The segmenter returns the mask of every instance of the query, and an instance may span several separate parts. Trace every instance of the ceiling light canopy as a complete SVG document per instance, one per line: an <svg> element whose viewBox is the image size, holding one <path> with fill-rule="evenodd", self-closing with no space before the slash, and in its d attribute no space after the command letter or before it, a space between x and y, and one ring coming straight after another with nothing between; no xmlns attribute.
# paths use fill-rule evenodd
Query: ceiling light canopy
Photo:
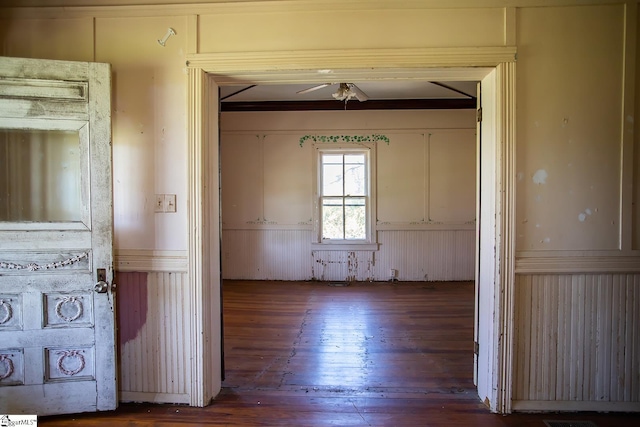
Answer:
<svg viewBox="0 0 640 427"><path fill-rule="evenodd" d="M336 100L345 101L345 103L354 98L358 99L360 101L366 101L368 98L368 96L356 86L350 83L340 83L338 90L334 93L332 95Z"/></svg>

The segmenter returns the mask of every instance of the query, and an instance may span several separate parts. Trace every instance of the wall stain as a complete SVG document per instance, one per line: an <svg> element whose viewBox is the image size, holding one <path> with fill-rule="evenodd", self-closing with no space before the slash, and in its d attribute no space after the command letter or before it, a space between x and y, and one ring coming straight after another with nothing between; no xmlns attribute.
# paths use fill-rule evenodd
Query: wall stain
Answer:
<svg viewBox="0 0 640 427"><path fill-rule="evenodd" d="M123 272L117 274L118 291L116 292L118 337L121 346L137 337L146 322L148 311L147 286L147 280L148 274L141 272Z"/></svg>

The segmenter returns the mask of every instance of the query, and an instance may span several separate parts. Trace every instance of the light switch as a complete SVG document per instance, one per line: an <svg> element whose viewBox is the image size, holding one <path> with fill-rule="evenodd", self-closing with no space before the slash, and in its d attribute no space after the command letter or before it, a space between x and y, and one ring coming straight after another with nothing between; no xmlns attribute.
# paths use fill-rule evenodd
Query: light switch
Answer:
<svg viewBox="0 0 640 427"><path fill-rule="evenodd" d="M154 212L159 213L161 213L165 211L165 200L164 202L165 195L163 194L156 194L155 197L155 203Z"/></svg>
<svg viewBox="0 0 640 427"><path fill-rule="evenodd" d="M175 213L177 209L176 208L176 195L174 194L165 194L164 197L164 211L166 212Z"/></svg>

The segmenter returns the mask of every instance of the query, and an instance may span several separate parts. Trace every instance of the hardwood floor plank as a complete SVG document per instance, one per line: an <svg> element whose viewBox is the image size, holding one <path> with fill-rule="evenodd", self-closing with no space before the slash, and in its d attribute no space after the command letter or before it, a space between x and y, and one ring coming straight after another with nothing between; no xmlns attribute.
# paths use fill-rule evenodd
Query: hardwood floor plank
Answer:
<svg viewBox="0 0 640 427"><path fill-rule="evenodd" d="M64 426L104 427L109 426L153 427L176 426L423 426L544 427L544 419L589 420L601 427L640 426L640 414L516 414L505 416L490 413L479 399L472 381L474 284L465 282L430 283L356 283L343 287L333 287L319 282L266 282L236 281L224 283L225 361L227 371L222 391L209 407L197 408L175 405L124 404L114 412L40 418L40 425L53 427Z"/></svg>

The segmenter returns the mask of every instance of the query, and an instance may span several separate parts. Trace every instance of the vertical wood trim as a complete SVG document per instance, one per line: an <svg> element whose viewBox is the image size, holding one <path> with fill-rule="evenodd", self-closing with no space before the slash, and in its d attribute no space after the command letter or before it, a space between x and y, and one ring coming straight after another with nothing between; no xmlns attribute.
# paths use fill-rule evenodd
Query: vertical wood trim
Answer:
<svg viewBox="0 0 640 427"><path fill-rule="evenodd" d="M516 164L515 141L516 129L515 116L515 62L500 63L497 67L497 133L496 138L498 142L497 163L497 183L499 196L496 201L496 225L498 232L496 239L496 251L498 255L496 262L496 281L498 289L496 291L496 322L497 332L494 336L495 346L498 350L494 373L497 377L498 383L495 410L501 413L510 413L511 409L513 378L514 312L515 262L515 239L516 235L515 218L515 202L516 198L515 171Z"/></svg>
<svg viewBox="0 0 640 427"><path fill-rule="evenodd" d="M480 297L479 293L480 287L480 253L481 229L480 224L481 176L481 145L482 141L481 124L476 115L476 159L475 190L475 240L474 249L475 249L474 258L474 343L479 343L479 330L480 320L479 316L480 308ZM479 358L477 352L474 352L473 382L476 387L478 386L478 376ZM476 114L481 107L481 83L478 82L476 88L477 101L476 102Z"/></svg>
<svg viewBox="0 0 640 427"><path fill-rule="evenodd" d="M431 159L431 151L430 153L431 145L431 133L425 133L424 136L424 154L425 176L425 182L424 187L426 190L426 194L423 195L424 199L424 221L431 221L430 214L430 210L431 202L430 204L431 192L431 179L430 175L431 171L430 165Z"/></svg>
<svg viewBox="0 0 640 427"><path fill-rule="evenodd" d="M266 168L265 161L265 135L256 135L259 141L259 146L258 150L260 158L260 169L259 173L260 177L260 182L256 183L262 190L260 193L260 200L261 218L263 221L267 221L265 207L265 172Z"/></svg>
<svg viewBox="0 0 640 427"><path fill-rule="evenodd" d="M191 348L190 391L190 405L195 406L205 406L204 388L202 382L204 378L204 325L203 300L204 288L203 253L202 249L203 241L203 212L204 208L203 199L204 186L203 177L203 164L204 138L203 127L206 122L204 115L204 108L206 89L206 73L201 68L189 68L188 113L188 181L189 237L189 280L190 300L189 313L191 317L190 324L190 340L188 344Z"/></svg>
<svg viewBox="0 0 640 427"><path fill-rule="evenodd" d="M621 169L620 198L620 219L619 223L620 243L620 250L632 250L634 225L639 228L640 224L634 224L633 211L633 195L634 185L633 181L634 151L635 88L636 72L636 55L638 6L636 1L627 1L625 5L623 68L622 83L623 83L622 102L621 135L621 152L620 165Z"/></svg>
<svg viewBox="0 0 640 427"><path fill-rule="evenodd" d="M91 60L92 62L96 62L96 54L97 50L96 45L97 41L96 32L96 18L93 16L86 18L91 20L92 35L92 45Z"/></svg>
<svg viewBox="0 0 640 427"><path fill-rule="evenodd" d="M504 46L516 46L516 7L504 7Z"/></svg>
<svg viewBox="0 0 640 427"><path fill-rule="evenodd" d="M204 385L205 391L204 405L209 404L214 397L220 392L224 366L223 361L222 299L221 266L220 178L219 115L220 110L219 91L218 86L212 78L207 77L205 107L203 111L205 127L204 132L206 139L203 152L205 186L203 195L205 209L203 217L204 222L201 227L206 238L206 242L203 248L205 286L203 294L203 331L206 345L204 349L205 373Z"/></svg>
<svg viewBox="0 0 640 427"><path fill-rule="evenodd" d="M218 134L218 100L217 86L201 68L189 68L188 144L189 148L188 162L189 180L189 279L191 328L190 333L191 363L190 380L191 388L190 405L199 407L206 406L219 393L221 386L221 342L219 238Z"/></svg>
<svg viewBox="0 0 640 427"><path fill-rule="evenodd" d="M195 54L199 53L199 19L199 15L189 15L187 18L187 54Z"/></svg>

